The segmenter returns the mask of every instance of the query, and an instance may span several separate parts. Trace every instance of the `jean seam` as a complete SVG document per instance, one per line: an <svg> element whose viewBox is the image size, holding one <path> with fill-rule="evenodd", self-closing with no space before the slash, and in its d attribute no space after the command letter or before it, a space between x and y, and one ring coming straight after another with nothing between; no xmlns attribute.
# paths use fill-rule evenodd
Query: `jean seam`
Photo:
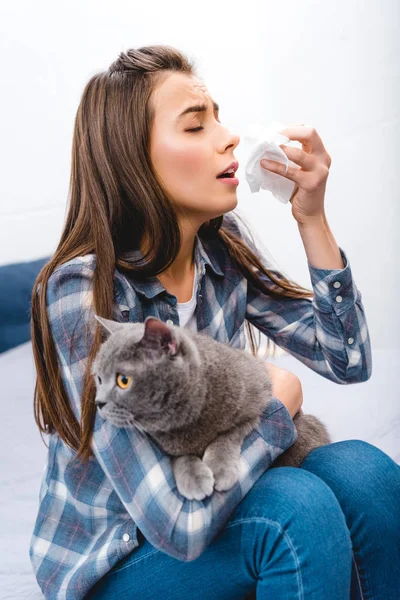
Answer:
<svg viewBox="0 0 400 600"><path fill-rule="evenodd" d="M121 571L133 565L138 563L142 560L157 552L160 552L156 549L152 549L152 550L140 557L128 562L119 568L113 569L110 573L110 575Z"/></svg>
<svg viewBox="0 0 400 600"><path fill-rule="evenodd" d="M361 599L364 600L365 598L363 594L362 586L361 582L357 565L355 558L354 552L352 552L352 558L354 563L355 571L357 576L357 580L360 594L361 595Z"/></svg>
<svg viewBox="0 0 400 600"><path fill-rule="evenodd" d="M296 566L296 572L298 588L298 596L299 600L304 600L304 592L302 580L301 575L301 571L299 559L295 549L291 540L289 536L283 529L279 523L267 518L263 517L245 517L247 518L238 519L229 523L225 526L225 530L226 529L235 525L244 523L248 522L259 521L265 522L276 527L283 535L293 556L294 561Z"/></svg>

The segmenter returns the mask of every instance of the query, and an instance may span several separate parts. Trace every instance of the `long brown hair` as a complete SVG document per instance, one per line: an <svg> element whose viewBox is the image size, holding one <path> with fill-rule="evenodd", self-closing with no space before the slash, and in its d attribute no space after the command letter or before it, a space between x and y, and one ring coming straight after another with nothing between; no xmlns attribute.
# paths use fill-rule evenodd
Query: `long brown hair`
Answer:
<svg viewBox="0 0 400 600"><path fill-rule="evenodd" d="M56 252L38 275L32 292L31 307L31 337L37 377L34 395L34 417L41 433L50 434L57 432L62 440L77 452L77 457L87 461L93 454L90 446L95 417L95 388L90 366L102 341L99 326L95 330L93 344L89 353L82 397L81 423L76 420L62 381L54 341L51 335L46 306L46 290L49 277L58 266L76 257L92 253L96 254L96 267L93 280L93 309L97 315L112 319L114 269L133 270L142 276L156 276L170 266L178 255L182 239L177 218L170 199L156 176L150 160L149 143L154 114L151 95L155 87L173 71L195 75L195 64L175 48L163 45L152 45L122 52L106 71L93 75L85 86L77 111L74 127L67 217ZM218 237L224 244L243 275L265 293L293 298L312 298L313 292L294 283L276 271L267 270L247 244L224 226L222 215L203 224L198 231L200 238ZM123 260L122 253L140 247L143 236L148 237L150 250L145 255L146 263L135 267ZM252 354L256 354L260 344L260 333L256 349L252 327L246 320ZM256 269L268 276L275 284L272 288L258 279ZM272 341L267 339L267 352Z"/></svg>

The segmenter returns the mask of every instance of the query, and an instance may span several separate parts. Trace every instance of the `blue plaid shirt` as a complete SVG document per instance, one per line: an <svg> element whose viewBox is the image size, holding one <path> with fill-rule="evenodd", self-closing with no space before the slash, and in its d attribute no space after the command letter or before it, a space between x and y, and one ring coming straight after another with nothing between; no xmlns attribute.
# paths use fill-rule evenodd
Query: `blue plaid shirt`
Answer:
<svg viewBox="0 0 400 600"><path fill-rule="evenodd" d="M246 437L242 445L239 481L229 490L213 494L201 501L185 499L177 490L169 456L147 436L135 429L118 428L96 413L92 448L94 455L86 465L74 460L76 454L55 434L49 436L48 460L39 491L39 507L29 550L32 566L45 598L75 600L82 599L93 585L119 561L138 546L137 527L155 548L179 560L192 561L202 553L225 524L245 495L276 458L297 439L297 433L287 408L275 397L262 415L261 424ZM245 320L249 321L276 343L320 375L340 384L362 382L370 377L372 365L369 334L360 293L355 285L346 253L340 248L345 267L334 270L317 269L308 264L314 293L313 299L272 298L253 288L234 266L227 252L219 240L202 240L195 236L195 259L198 271L197 328L219 341L244 350L246 345ZM47 310L64 384L76 417L80 419L83 378L92 337L84 335L85 324L95 325L92 304L92 283L96 262L96 256L91 254L73 259L57 268L49 279L47 294ZM140 281L114 270L114 320L141 322L150 314L179 325L176 297L167 292L157 277ZM224 222L251 244L241 226L226 216Z"/></svg>

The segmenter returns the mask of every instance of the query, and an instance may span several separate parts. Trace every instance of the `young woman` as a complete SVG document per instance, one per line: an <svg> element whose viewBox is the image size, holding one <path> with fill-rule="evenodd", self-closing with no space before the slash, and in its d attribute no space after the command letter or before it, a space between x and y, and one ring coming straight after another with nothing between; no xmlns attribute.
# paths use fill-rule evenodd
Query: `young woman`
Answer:
<svg viewBox="0 0 400 600"><path fill-rule="evenodd" d="M237 180L216 177L235 163L234 152L240 140L219 121L218 107L184 54L169 46L148 46L122 53L107 71L94 75L85 87L77 113L74 131L68 217L57 250L38 278L32 294L32 341L37 374L34 415L41 432L49 435L48 462L40 490L39 510L30 545L31 564L46 599L169 598L207 599L282 598L330 599L367 598L394 600L400 591L400 468L387 454L361 440L342 441L313 450L300 467L267 468L297 438L292 418L302 404L301 383L293 374L268 364L274 384L274 398L261 423L243 442L241 476L233 488L198 501L185 499L176 488L169 456L140 431L115 427L96 412L90 365L103 338L93 314L120 321L142 321L149 315L208 334L219 341L244 350L247 324L252 353L256 353L251 325L321 375L341 385L366 381L372 373L370 341L364 308L345 251L337 246L324 214L324 194L331 160L314 128L298 126L285 130L287 137L302 141L302 150L284 146L285 154L302 168L283 173L277 162L268 167L297 183L290 203L307 255L313 290L305 290L270 267L233 212L237 204Z"/></svg>

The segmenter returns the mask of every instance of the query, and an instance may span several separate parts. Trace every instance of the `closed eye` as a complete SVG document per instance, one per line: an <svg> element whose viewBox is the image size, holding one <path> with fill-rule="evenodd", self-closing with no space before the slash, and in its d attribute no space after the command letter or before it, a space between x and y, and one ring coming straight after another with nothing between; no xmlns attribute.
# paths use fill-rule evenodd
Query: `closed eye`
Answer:
<svg viewBox="0 0 400 600"><path fill-rule="evenodd" d="M201 130L205 128L201 126L198 126L198 127L186 130L184 131L191 132L196 132ZM220 123L222 122L218 120L217 122Z"/></svg>
<svg viewBox="0 0 400 600"><path fill-rule="evenodd" d="M191 132L196 132L200 131L204 129L204 127L200 126L198 126L198 127L186 130L184 131ZM217 119L216 119L218 123L222 123L221 122L218 117ZM218 112L217 110L216 112Z"/></svg>

